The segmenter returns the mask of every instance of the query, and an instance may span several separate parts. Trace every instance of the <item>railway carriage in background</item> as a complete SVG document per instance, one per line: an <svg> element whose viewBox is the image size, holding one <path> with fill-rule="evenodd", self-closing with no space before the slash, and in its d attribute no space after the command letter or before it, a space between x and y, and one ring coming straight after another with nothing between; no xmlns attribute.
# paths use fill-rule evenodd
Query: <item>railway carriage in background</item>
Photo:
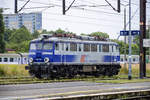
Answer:
<svg viewBox="0 0 150 100"><path fill-rule="evenodd" d="M0 64L28 64L28 53L0 53Z"/></svg>
<svg viewBox="0 0 150 100"><path fill-rule="evenodd" d="M106 41L99 41L99 38L86 36L78 36L68 37L62 36L60 37L58 36L42 35L42 37L31 41L30 43L29 58L29 65L25 68L30 71L29 72L30 74L35 76L38 78L48 78L69 77L73 77L77 75L91 75L95 76L106 75L110 76L119 74L118 73L120 68L120 56L118 44L114 42Z"/></svg>

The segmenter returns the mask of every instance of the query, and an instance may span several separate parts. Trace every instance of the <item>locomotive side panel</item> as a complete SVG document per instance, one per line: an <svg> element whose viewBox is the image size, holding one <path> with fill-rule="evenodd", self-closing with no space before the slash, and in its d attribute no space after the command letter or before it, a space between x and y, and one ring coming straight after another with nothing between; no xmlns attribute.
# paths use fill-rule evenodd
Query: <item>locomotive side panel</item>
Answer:
<svg viewBox="0 0 150 100"><path fill-rule="evenodd" d="M90 49L88 52L85 52L83 46L85 44L80 44L81 45L82 45L81 51L78 50L74 51L70 51L70 47L69 43L63 43L63 45L65 49L62 50L62 43L57 43L59 44L59 48L57 51L55 48L54 53L55 51L53 61L54 64L63 64L61 63L68 64L82 64L86 65L99 64L112 64L119 63L120 60L119 53L116 49L117 46L115 45L111 45L107 44L109 49L107 51L103 51L106 49L102 49L103 45L101 44L96 44L96 51L92 52ZM77 48L79 48L79 44L79 43L75 43L77 44ZM67 44L68 46L68 50L66 50L65 51ZM89 44L90 46L93 44ZM114 49L111 48L113 47Z"/></svg>

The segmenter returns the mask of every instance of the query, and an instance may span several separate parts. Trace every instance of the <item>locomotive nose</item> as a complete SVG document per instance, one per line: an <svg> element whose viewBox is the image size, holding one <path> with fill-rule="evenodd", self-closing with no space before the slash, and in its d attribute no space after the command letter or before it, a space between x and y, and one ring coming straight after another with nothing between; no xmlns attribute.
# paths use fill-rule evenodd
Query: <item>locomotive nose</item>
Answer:
<svg viewBox="0 0 150 100"><path fill-rule="evenodd" d="M36 53L36 58L41 58L42 54L40 53Z"/></svg>
<svg viewBox="0 0 150 100"><path fill-rule="evenodd" d="M42 53L40 52L38 52L36 53L35 62L42 62L43 61L42 57Z"/></svg>

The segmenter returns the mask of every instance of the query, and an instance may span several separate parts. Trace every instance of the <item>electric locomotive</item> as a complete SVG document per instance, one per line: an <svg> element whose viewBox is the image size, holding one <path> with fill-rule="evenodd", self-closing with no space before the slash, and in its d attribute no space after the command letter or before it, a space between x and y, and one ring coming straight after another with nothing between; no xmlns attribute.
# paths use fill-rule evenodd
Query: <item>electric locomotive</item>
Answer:
<svg viewBox="0 0 150 100"><path fill-rule="evenodd" d="M83 36L61 36L48 35L44 34L39 38L35 39L30 42L29 57L29 63L26 67L30 74L38 78L50 78L69 77L73 77L77 75L89 75L96 76L105 75L110 76L117 75L120 69L120 56L118 44L114 42L108 41L100 41L99 38L95 37Z"/></svg>

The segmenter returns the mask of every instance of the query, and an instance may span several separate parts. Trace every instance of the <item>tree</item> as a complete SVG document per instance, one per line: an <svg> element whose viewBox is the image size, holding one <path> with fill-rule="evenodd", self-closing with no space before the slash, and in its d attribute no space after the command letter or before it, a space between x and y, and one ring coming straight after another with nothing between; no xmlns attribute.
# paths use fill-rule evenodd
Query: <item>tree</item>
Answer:
<svg viewBox="0 0 150 100"><path fill-rule="evenodd" d="M9 43L20 43L24 41L27 41L32 39L32 35L31 34L27 29L27 28L23 26L24 27L22 27L19 29L18 29L12 33L9 39L10 40Z"/></svg>
<svg viewBox="0 0 150 100"><path fill-rule="evenodd" d="M11 43L7 44L7 48L9 48L13 49L17 52L28 52L29 50L29 46L30 40L26 41L24 41L20 43Z"/></svg>
<svg viewBox="0 0 150 100"><path fill-rule="evenodd" d="M54 34L56 32L52 31L48 31L45 29L43 30L42 30L41 34Z"/></svg>
<svg viewBox="0 0 150 100"><path fill-rule="evenodd" d="M59 28L59 30L58 28L55 32L54 30L54 33L61 34L75 34L72 32L66 31Z"/></svg>
<svg viewBox="0 0 150 100"><path fill-rule="evenodd" d="M32 39L38 38L40 34L38 31L35 31L32 35Z"/></svg>
<svg viewBox="0 0 150 100"><path fill-rule="evenodd" d="M0 53L4 53L5 52L5 48L4 35L4 28L5 30L4 26L3 17L2 12L3 12L1 8L0 11Z"/></svg>
<svg viewBox="0 0 150 100"><path fill-rule="evenodd" d="M131 45L132 49L132 54L135 55L139 55L139 46L137 44L133 44Z"/></svg>
<svg viewBox="0 0 150 100"><path fill-rule="evenodd" d="M119 45L120 53L120 54L124 54L125 53L125 49L127 54L128 52L128 44L126 44L122 41L116 40L112 40L112 41L117 43Z"/></svg>
<svg viewBox="0 0 150 100"><path fill-rule="evenodd" d="M29 43L32 38L32 37L31 33L27 30L27 28L23 26L24 27L19 28L21 29L11 30L12 31L9 30L10 33L8 34L12 35L9 37L6 47L7 45L7 48L11 49L15 49L17 53L18 52L28 52L29 48ZM8 30L6 31L8 32Z"/></svg>
<svg viewBox="0 0 150 100"><path fill-rule="evenodd" d="M104 39L109 38L109 35L107 33L101 32L94 32L89 35L94 36L98 36L102 38L106 38Z"/></svg>
<svg viewBox="0 0 150 100"><path fill-rule="evenodd" d="M59 30L58 28L55 32L59 34L63 34L67 33L63 30L59 28Z"/></svg>
<svg viewBox="0 0 150 100"><path fill-rule="evenodd" d="M79 34L83 36L88 36L88 34L84 33Z"/></svg>
<svg viewBox="0 0 150 100"><path fill-rule="evenodd" d="M9 39L11 35L14 31L17 31L15 29L11 30L9 29L5 29L4 36L4 40L7 42L9 42Z"/></svg>

